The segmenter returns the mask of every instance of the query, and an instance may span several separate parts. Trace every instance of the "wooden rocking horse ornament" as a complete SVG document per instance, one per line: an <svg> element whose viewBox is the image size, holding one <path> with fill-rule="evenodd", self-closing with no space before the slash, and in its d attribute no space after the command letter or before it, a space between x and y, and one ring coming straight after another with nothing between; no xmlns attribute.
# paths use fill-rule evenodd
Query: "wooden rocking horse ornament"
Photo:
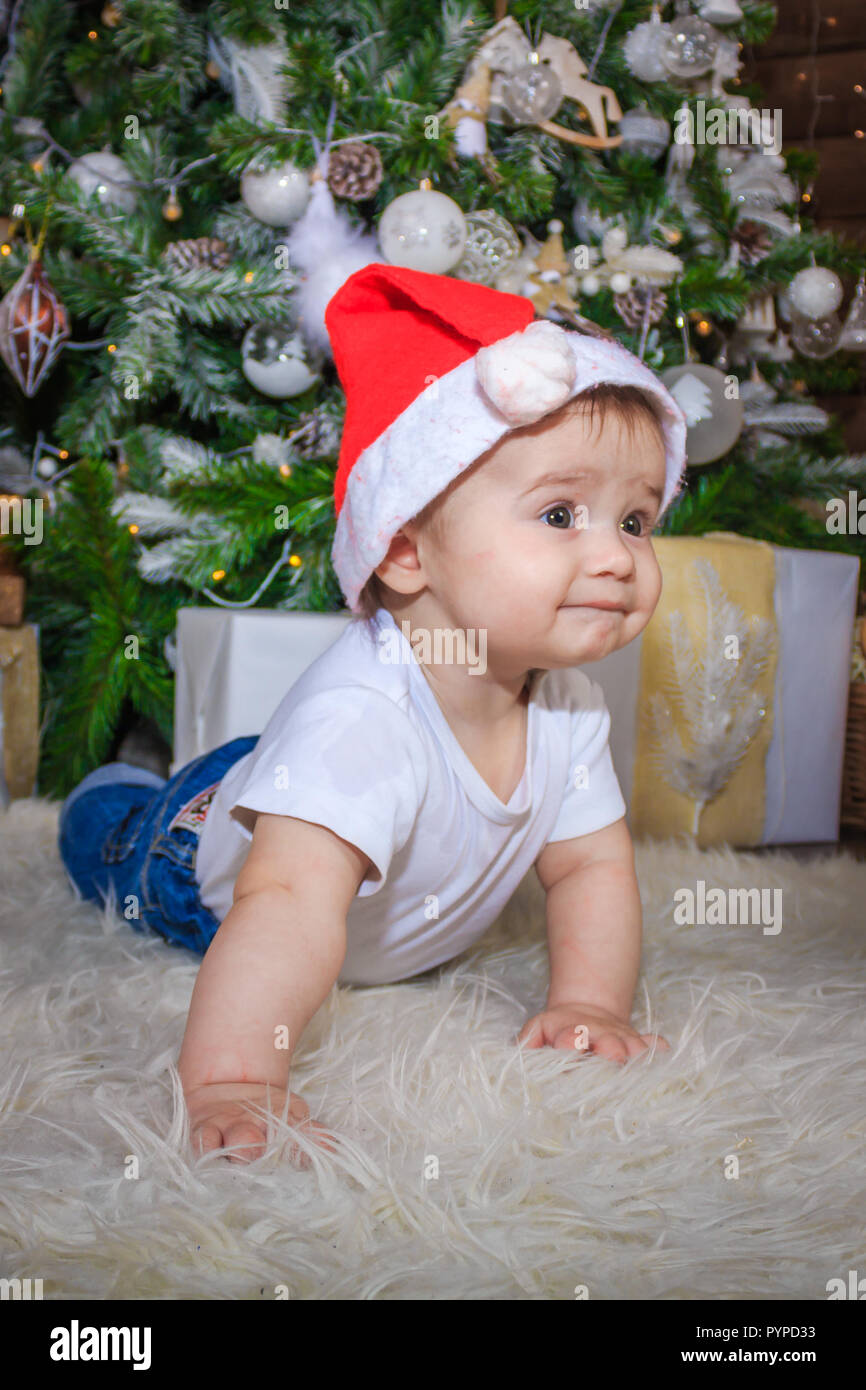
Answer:
<svg viewBox="0 0 866 1390"><path fill-rule="evenodd" d="M556 56L559 60L554 64L563 83L563 96L578 102L584 108L596 134L589 136L546 120L537 122L538 128L560 139L586 147L599 149L616 147L622 143L621 135L609 136L607 132L607 120L619 121L623 114L617 97L611 88L598 86L584 76L588 69L572 45L566 40L545 34L538 50L542 61ZM495 0L494 17L497 25L507 17L508 0Z"/></svg>
<svg viewBox="0 0 866 1390"><path fill-rule="evenodd" d="M587 71L586 65L568 40L545 34L537 50L541 61L550 61L562 80L564 96L577 102L584 108L596 134L591 136L567 128L548 120L537 121L538 128L560 139L586 147L600 149L617 147L622 141L622 135L609 136L607 130L607 120L619 121L623 114L617 97L611 88L597 85L584 76Z"/></svg>

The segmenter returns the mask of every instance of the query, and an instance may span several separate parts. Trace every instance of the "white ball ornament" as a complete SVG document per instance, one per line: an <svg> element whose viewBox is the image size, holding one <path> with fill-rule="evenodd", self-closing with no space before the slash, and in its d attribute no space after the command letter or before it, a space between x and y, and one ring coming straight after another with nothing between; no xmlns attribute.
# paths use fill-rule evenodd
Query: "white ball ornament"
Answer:
<svg viewBox="0 0 866 1390"><path fill-rule="evenodd" d="M467 235L466 220L458 204L446 195L424 186L398 196L384 210L378 224L378 240L384 257L389 263L435 274L443 274L453 269L463 257Z"/></svg>
<svg viewBox="0 0 866 1390"><path fill-rule="evenodd" d="M108 151L99 151L84 155L69 166L68 173L87 198L95 194L106 210L133 213L137 204L137 197L133 188L121 186L130 182L130 173L122 159Z"/></svg>
<svg viewBox="0 0 866 1390"><path fill-rule="evenodd" d="M288 161L271 169L254 165L247 168L242 175L240 188L241 198L252 215L267 225L278 227L283 227L297 220L306 209L311 194L309 174Z"/></svg>
<svg viewBox="0 0 866 1390"><path fill-rule="evenodd" d="M645 105L625 112L619 124L618 130L622 138L621 151L642 154L653 160L657 160L668 147L671 134L670 125L664 117L654 114Z"/></svg>
<svg viewBox="0 0 866 1390"><path fill-rule="evenodd" d="M818 319L834 313L842 302L844 290L839 277L832 271L822 267L807 267L796 275L790 284L789 293L790 302L798 313L807 318Z"/></svg>
<svg viewBox="0 0 866 1390"><path fill-rule="evenodd" d="M655 12L649 21L639 24L624 37L623 52L627 66L637 79L644 82L657 82L667 79L668 69L663 56L663 48L670 34L670 25L662 23L659 14Z"/></svg>
<svg viewBox="0 0 866 1390"><path fill-rule="evenodd" d="M264 394L276 398L294 397L305 391L319 379L319 372L310 368L306 359L305 347L301 334L292 324L280 321L266 320L250 326L245 335L241 347L242 369L246 377L255 388Z"/></svg>
<svg viewBox="0 0 866 1390"><path fill-rule="evenodd" d="M625 294L631 287L631 276L625 272L617 271L610 276L610 288L613 293L618 294Z"/></svg>
<svg viewBox="0 0 866 1390"><path fill-rule="evenodd" d="M738 395L734 396L728 389L725 375L717 368L699 363L691 362L662 371L661 378L685 416L687 427L686 455L688 465L695 466L712 462L722 457L733 447L743 428L744 408Z"/></svg>
<svg viewBox="0 0 866 1390"><path fill-rule="evenodd" d="M588 273L583 276L580 281L580 289L582 293L591 297L600 291L601 283L599 276L593 273Z"/></svg>

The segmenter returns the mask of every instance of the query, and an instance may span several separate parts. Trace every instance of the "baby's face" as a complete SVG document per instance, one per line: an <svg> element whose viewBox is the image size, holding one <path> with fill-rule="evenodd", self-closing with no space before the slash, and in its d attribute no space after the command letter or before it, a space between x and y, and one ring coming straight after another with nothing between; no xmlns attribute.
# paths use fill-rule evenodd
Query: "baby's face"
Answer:
<svg viewBox="0 0 866 1390"><path fill-rule="evenodd" d="M431 595L450 626L487 629L488 648L504 667L553 669L598 660L629 642L643 630L656 607L663 582L649 536L659 512L665 481L665 453L659 433L648 420L637 419L632 434L612 407L601 425L597 416L591 431L586 412L548 418L509 434L469 469L442 499L438 538L417 537L418 553ZM616 605L608 610L591 605Z"/></svg>

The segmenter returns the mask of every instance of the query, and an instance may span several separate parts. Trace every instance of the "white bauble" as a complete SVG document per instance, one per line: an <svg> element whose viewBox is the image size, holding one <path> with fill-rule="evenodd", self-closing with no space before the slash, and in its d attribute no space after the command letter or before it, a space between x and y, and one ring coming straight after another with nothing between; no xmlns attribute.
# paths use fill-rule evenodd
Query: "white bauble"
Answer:
<svg viewBox="0 0 866 1390"><path fill-rule="evenodd" d="M398 196L383 211L378 224L378 239L384 257L389 263L435 274L444 274L454 268L462 258L467 236L467 225L462 211L454 199L432 189L417 189Z"/></svg>
<svg viewBox="0 0 866 1390"><path fill-rule="evenodd" d="M319 377L318 371L311 369L307 362L305 347L301 334L289 323L266 320L251 326L245 334L241 348L242 367L244 374L254 387L265 395L280 398L296 396L307 390Z"/></svg>
<svg viewBox="0 0 866 1390"><path fill-rule="evenodd" d="M797 313L807 318L818 319L834 313L841 303L844 291L839 277L832 271L822 267L808 267L796 274L790 285L788 293L790 301Z"/></svg>
<svg viewBox="0 0 866 1390"><path fill-rule="evenodd" d="M687 425L686 455L688 464L692 466L713 462L724 455L733 447L743 428L744 408L738 396L729 399L726 395L726 377L718 368L698 363L691 362L662 371L661 379L684 413Z"/></svg>
<svg viewBox="0 0 866 1390"><path fill-rule="evenodd" d="M639 24L625 36L623 43L623 52L626 63L632 73L638 80L646 82L657 82L668 79L668 69L663 56L662 49L670 34L670 25L662 23L657 13L649 21Z"/></svg>
<svg viewBox="0 0 866 1390"><path fill-rule="evenodd" d="M620 148L623 152L642 154L656 161L669 146L671 135L670 125L664 117L652 113L644 105L625 112L619 123L618 130L623 139Z"/></svg>
<svg viewBox="0 0 866 1390"><path fill-rule="evenodd" d="M130 173L122 159L107 150L85 154L69 166L68 172L86 197L96 194L100 203L108 210L132 213L137 206L137 197L133 188L120 186L130 182Z"/></svg>
<svg viewBox="0 0 866 1390"><path fill-rule="evenodd" d="M582 293L587 295L592 296L599 292L601 285L600 277L595 273L584 274L580 281L580 289Z"/></svg>
<svg viewBox="0 0 866 1390"><path fill-rule="evenodd" d="M610 288L613 293L618 294L625 294L631 287L631 277L627 272L617 271L610 276Z"/></svg>
<svg viewBox="0 0 866 1390"><path fill-rule="evenodd" d="M308 173L288 161L276 167L268 168L254 165L247 168L242 175L240 189L242 200L252 215L267 225L283 227L297 220L305 210L310 198L310 182Z"/></svg>

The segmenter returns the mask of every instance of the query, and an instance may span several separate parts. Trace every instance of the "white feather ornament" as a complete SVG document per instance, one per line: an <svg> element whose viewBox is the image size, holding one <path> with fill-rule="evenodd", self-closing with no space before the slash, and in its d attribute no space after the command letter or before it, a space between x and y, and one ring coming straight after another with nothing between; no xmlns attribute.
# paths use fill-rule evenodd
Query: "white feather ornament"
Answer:
<svg viewBox="0 0 866 1390"><path fill-rule="evenodd" d="M536 320L525 328L479 350L474 359L477 376L486 396L515 428L533 422L561 406L569 397L576 379L576 368L563 329L549 320Z"/></svg>
<svg viewBox="0 0 866 1390"><path fill-rule="evenodd" d="M380 259L376 237L354 225L345 210L336 206L325 178L312 180L310 201L302 217L294 225L286 240L290 260L302 276L294 295L301 330L309 347L332 357L332 351L324 317L328 302L352 273Z"/></svg>

